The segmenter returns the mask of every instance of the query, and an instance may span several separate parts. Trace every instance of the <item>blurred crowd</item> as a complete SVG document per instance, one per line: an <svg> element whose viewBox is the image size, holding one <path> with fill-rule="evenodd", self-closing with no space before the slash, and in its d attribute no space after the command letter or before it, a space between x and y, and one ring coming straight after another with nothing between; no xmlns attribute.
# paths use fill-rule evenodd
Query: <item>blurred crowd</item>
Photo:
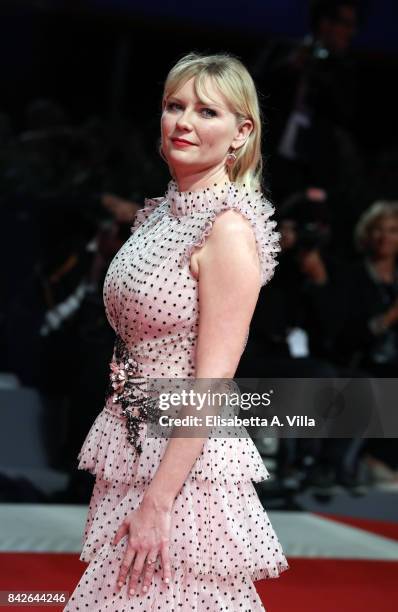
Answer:
<svg viewBox="0 0 398 612"><path fill-rule="evenodd" d="M311 33L300 41L275 41L257 58L252 70L265 96L268 127L266 141L269 148L268 171L277 210L282 250L274 279L263 290L254 316L251 340L242 373L254 376L395 378L398 372L398 203L382 183L373 182L367 174L367 161L360 134L364 127L357 120L362 102L359 93L357 67L350 45L363 19L359 3L346 0L315 0L311 5ZM397 482L398 452L395 439L343 439L321 439L280 440L278 455L278 474L294 487L307 483L326 491L337 484L358 492L364 490L364 481L385 480Z"/></svg>
<svg viewBox="0 0 398 612"><path fill-rule="evenodd" d="M257 54L250 67L264 104L266 123L263 154L266 160L265 192L275 204L282 249L273 280L262 289L252 323L249 341L236 376L261 377L360 377L395 378L398 371L398 201L367 175L365 153L361 148L356 119L360 100L357 95L355 62L350 45L362 19L355 1L318 1L311 4L311 33L300 41L275 40ZM72 473L70 491L61 499L76 501L88 500L88 493L75 470L77 453L96 415L102 408L114 335L106 320L102 300L102 282L111 259L129 235L135 213L146 198L163 194L169 176L157 153L157 124L137 125L131 121L109 122L94 116L74 126L59 103L42 98L27 105L22 129L15 130L6 114L0 114L0 202L3 233L1 278L3 290L0 299L0 372L14 373L22 384L39 389L49 415L55 415L63 405L66 416L51 452L53 467ZM336 483L359 493L365 483L381 480L397 481L398 455L395 439L349 439L281 439L276 449L276 476L282 486L298 488L314 486L328 492Z"/></svg>

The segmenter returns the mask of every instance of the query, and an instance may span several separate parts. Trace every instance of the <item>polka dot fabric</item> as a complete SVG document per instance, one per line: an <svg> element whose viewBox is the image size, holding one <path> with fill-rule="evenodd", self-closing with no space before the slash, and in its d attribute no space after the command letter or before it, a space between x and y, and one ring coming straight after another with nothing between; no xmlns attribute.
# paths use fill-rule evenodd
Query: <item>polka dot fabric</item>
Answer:
<svg viewBox="0 0 398 612"><path fill-rule="evenodd" d="M120 592L115 591L116 580L127 542L126 536L113 548L111 542L120 524L128 513L139 505L147 487L158 467L168 442L166 438L148 437L146 423L142 423L139 432L142 453L138 454L127 440L126 422L119 405L109 396L89 432L79 454L79 469L88 470L97 477L88 511L80 559L89 564L64 610L155 611L250 611L265 610L253 585L253 580L278 577L289 566L276 535L254 489L253 483L268 479L269 475L253 442L249 437L208 439L174 503L170 547L173 577L170 585L162 584L160 565L156 570L153 583L147 595L127 596L127 583ZM143 378L192 378L195 374L195 350L198 328L198 282L190 271L190 258L195 248L203 245L217 216L225 210L234 209L250 222L256 239L264 284L273 276L280 237L272 220L273 207L259 192L249 193L245 187L227 183L194 192L178 192L175 181L170 181L164 198L146 199L144 208L137 212L130 238L115 256L109 268L104 285L104 303L108 320L126 347L139 376Z"/></svg>

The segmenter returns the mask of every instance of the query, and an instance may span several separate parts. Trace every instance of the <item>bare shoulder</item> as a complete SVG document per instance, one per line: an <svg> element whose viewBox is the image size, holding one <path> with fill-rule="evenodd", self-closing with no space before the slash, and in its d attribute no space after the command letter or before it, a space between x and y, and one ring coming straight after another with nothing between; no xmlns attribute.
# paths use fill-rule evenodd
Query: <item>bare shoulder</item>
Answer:
<svg viewBox="0 0 398 612"><path fill-rule="evenodd" d="M222 248L227 249L233 244L234 250L239 249L246 249L255 250L256 246L254 233L250 221L238 211L233 209L228 209L215 217L213 225L212 231L207 242L208 246L212 248Z"/></svg>
<svg viewBox="0 0 398 612"><path fill-rule="evenodd" d="M203 246L195 250L191 258L191 270L196 279L199 275L200 265L204 263L206 259L214 261L215 258L224 257L231 255L237 260L239 259L243 260L245 255L257 263L258 259L257 248L255 237L251 223L240 212L233 209L228 209L216 216L212 226L212 230Z"/></svg>
<svg viewBox="0 0 398 612"><path fill-rule="evenodd" d="M238 230L240 228L250 228L250 223L246 217L238 210L233 208L228 208L216 216L214 223L214 229L217 230L217 228L228 228L232 230L234 229Z"/></svg>
<svg viewBox="0 0 398 612"><path fill-rule="evenodd" d="M216 216L213 222L211 231L205 244L225 243L233 238L235 239L239 237L244 240L250 241L254 236L251 224L239 211L232 209L227 209Z"/></svg>

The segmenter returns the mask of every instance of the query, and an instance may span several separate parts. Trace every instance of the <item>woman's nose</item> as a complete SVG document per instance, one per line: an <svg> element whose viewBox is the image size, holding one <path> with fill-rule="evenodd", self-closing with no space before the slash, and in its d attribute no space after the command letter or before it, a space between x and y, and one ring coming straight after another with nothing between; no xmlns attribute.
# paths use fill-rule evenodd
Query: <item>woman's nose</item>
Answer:
<svg viewBox="0 0 398 612"><path fill-rule="evenodd" d="M185 108L185 111L179 115L176 124L179 128L190 128L191 126L191 115L189 110Z"/></svg>

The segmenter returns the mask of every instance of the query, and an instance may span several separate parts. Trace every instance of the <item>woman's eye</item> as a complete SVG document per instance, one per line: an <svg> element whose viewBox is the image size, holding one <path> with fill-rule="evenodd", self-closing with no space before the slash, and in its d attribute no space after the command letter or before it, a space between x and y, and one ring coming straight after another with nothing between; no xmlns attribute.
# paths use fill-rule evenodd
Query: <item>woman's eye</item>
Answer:
<svg viewBox="0 0 398 612"><path fill-rule="evenodd" d="M204 108L203 107L202 112L209 113L211 114L206 116L210 116L213 117L217 115L217 113L213 110L209 108Z"/></svg>
<svg viewBox="0 0 398 612"><path fill-rule="evenodd" d="M208 117L214 117L218 114L213 110L209 108L205 107L201 109L200 108L200 113L205 116ZM166 109L171 112L172 112L177 109L177 110L182 108L180 104L175 102L171 102L167 103L166 108Z"/></svg>
<svg viewBox="0 0 398 612"><path fill-rule="evenodd" d="M166 107L168 111L169 110L173 110L173 107L177 106L178 108L179 104L174 102L169 102Z"/></svg>

